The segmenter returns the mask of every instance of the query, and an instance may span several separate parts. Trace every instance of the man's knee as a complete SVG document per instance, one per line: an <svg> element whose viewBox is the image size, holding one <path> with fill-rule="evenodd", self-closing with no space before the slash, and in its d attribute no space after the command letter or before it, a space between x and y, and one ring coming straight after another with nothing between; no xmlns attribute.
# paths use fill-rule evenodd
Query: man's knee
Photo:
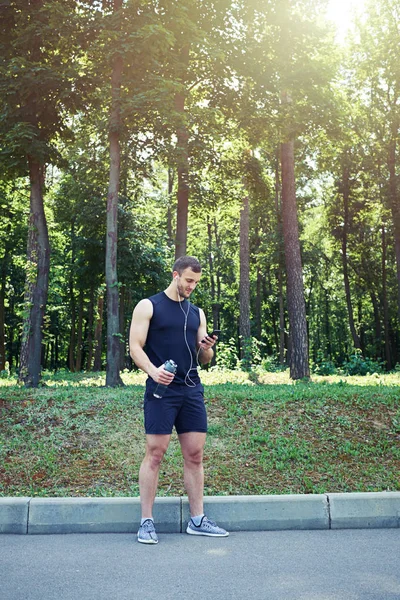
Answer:
<svg viewBox="0 0 400 600"><path fill-rule="evenodd" d="M186 463L190 463L196 465L200 465L203 461L203 447L198 447L200 448L194 448L186 449L184 455L184 459Z"/></svg>
<svg viewBox="0 0 400 600"><path fill-rule="evenodd" d="M151 468L158 468L162 461L167 450L167 446L163 445L155 446L147 447L146 452L146 457L149 464Z"/></svg>

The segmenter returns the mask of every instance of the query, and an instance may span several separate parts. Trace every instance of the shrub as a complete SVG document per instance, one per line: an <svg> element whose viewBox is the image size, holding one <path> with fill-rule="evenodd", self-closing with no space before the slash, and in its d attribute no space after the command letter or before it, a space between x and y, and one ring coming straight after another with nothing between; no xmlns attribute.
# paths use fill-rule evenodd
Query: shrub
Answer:
<svg viewBox="0 0 400 600"><path fill-rule="evenodd" d="M323 352L320 349L317 353L317 357L316 361L312 365L312 373L319 375L332 375L336 374L336 367L332 360L324 356Z"/></svg>
<svg viewBox="0 0 400 600"><path fill-rule="evenodd" d="M357 349L353 355L351 355L349 360L342 364L342 369L343 373L347 375L360 375L364 376L368 374L375 373L382 373L384 370L382 361L373 361L372 359L362 356L362 352Z"/></svg>

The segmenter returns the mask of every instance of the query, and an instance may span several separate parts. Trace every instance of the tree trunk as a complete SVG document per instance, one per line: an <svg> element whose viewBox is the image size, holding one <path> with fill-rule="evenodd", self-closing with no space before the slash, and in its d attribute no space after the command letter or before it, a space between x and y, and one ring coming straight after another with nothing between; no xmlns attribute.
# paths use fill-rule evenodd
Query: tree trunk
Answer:
<svg viewBox="0 0 400 600"><path fill-rule="evenodd" d="M24 383L28 387L37 387L39 383L41 370L41 349L43 334L42 327L48 293L48 289L50 258L50 251L47 224L44 209L42 191L43 174L41 165L29 155L28 160L31 191L30 196L30 218L27 251L27 266L24 305L25 305L20 358L19 381Z"/></svg>
<svg viewBox="0 0 400 600"><path fill-rule="evenodd" d="M378 299L374 290L370 289L370 294L371 302L373 307L374 319L375 343L376 351L375 355L377 359L382 359L384 355L384 352L382 352L382 335L380 317L380 310L379 303Z"/></svg>
<svg viewBox="0 0 400 600"><path fill-rule="evenodd" d="M217 328L220 328L221 320L220 322L221 299L221 283L220 260L220 255L221 243L218 226L218 221L214 216L214 232L215 238L216 258L213 262L215 275L216 291L215 301L212 308L213 310L213 322L216 324Z"/></svg>
<svg viewBox="0 0 400 600"><path fill-rule="evenodd" d="M283 259L284 249L281 241L283 237L282 224L281 188L279 174L279 158L277 155L275 173L275 206L278 228L278 268L277 272L278 288L279 310L279 365L285 365L285 310L284 303L283 280Z"/></svg>
<svg viewBox="0 0 400 600"><path fill-rule="evenodd" d="M207 217L208 250L209 276L210 274L210 289L212 312L212 329L219 329L219 311L218 304L216 301L216 294L215 281L214 270L213 243L212 224L210 221L209 217ZM211 362L211 366L216 365L216 354L218 351L218 344L214 348L214 354Z"/></svg>
<svg viewBox="0 0 400 600"><path fill-rule="evenodd" d="M175 259L186 254L189 199L189 180L188 141L189 135L185 119L185 107L186 93L182 91L176 94L175 99L175 108L180 116L180 124L177 130L177 168L178 180L177 203L177 216L175 246ZM181 58L183 67L182 84L184 81L186 72L189 62L189 45L185 45L181 51Z"/></svg>
<svg viewBox="0 0 400 600"><path fill-rule="evenodd" d="M252 360L251 354L250 341L251 334L250 325L250 274L249 229L249 199L246 195L243 200L243 205L240 217L240 271L239 294L240 313L239 320L240 352L240 357L246 369L250 369Z"/></svg>
<svg viewBox="0 0 400 600"><path fill-rule="evenodd" d="M94 362L93 371L101 371L102 365L102 332L103 318L104 298L103 293L101 290L98 300L98 314L96 323L95 336L95 347Z"/></svg>
<svg viewBox="0 0 400 600"><path fill-rule="evenodd" d="M90 291L89 305L88 309L87 342L87 349L86 368L87 373L92 369L93 349L93 336L94 314L94 288L95 287L91 286Z"/></svg>
<svg viewBox="0 0 400 600"><path fill-rule="evenodd" d="M80 372L82 369L82 355L83 333L83 319L84 297L83 291L81 288L79 296L78 323L77 331L76 354L76 361L75 368L76 372Z"/></svg>
<svg viewBox="0 0 400 600"><path fill-rule="evenodd" d="M6 276L7 266L6 268L7 253L6 249L6 256L2 259L1 264L1 271L0 294L0 371L5 370L6 358L6 349L5 326L5 298Z"/></svg>
<svg viewBox="0 0 400 600"><path fill-rule="evenodd" d="M354 346L356 349L361 349L360 340L355 327L349 280L348 269L347 242L347 235L349 220L349 198L350 194L349 187L349 173L347 167L343 167L343 179L342 183L343 187L343 191L344 213L343 218L344 222L343 226L342 243L342 258L343 272L345 291L346 302L348 311L349 324Z"/></svg>
<svg viewBox="0 0 400 600"><path fill-rule="evenodd" d="M397 147L398 125L396 118L392 124L392 133L388 155L389 185L389 191L390 205L393 222L394 240L397 276L397 311L398 323L400 327L400 200L398 192L398 176L396 173L396 157Z"/></svg>
<svg viewBox="0 0 400 600"><path fill-rule="evenodd" d="M167 233L168 239L171 245L173 242L173 237L172 216L172 205L171 207L172 200L172 196L174 181L174 172L173 168L169 167L168 170L168 197L167 220Z"/></svg>
<svg viewBox="0 0 400 600"><path fill-rule="evenodd" d="M121 125L120 110L120 100L123 66L122 56L116 54L113 61L113 67L111 79L112 93L112 99L109 130L110 160L109 187L107 201L106 266L105 264L106 278L107 304L107 353L106 376L106 386L113 387L124 385L120 376L120 362L121 344L119 326L119 295L117 271L118 216L118 199L120 172L120 129ZM122 8L122 0L114 0L114 13Z"/></svg>
<svg viewBox="0 0 400 600"><path fill-rule="evenodd" d="M282 220L287 278L287 299L290 333L290 377L295 380L310 377L308 353L307 327L302 270L298 225L297 208L295 190L294 159L294 142L291 140L281 144L282 188Z"/></svg>
<svg viewBox="0 0 400 600"><path fill-rule="evenodd" d="M126 301L125 303L126 293L126 286L122 280L120 291L120 299L119 316L120 318L119 329L121 333L121 340L120 363L120 370L123 370L125 368L126 346L127 339L125 323L125 309Z"/></svg>
<svg viewBox="0 0 400 600"><path fill-rule="evenodd" d="M257 339L261 341L262 333L262 298L263 280L263 276L259 265L257 265L256 293L255 306L255 314L256 330L255 334Z"/></svg>
<svg viewBox="0 0 400 600"><path fill-rule="evenodd" d="M71 267L69 273L69 283L70 305L71 320L70 341L69 346L68 367L71 372L75 372L75 359L76 333L75 326L76 328L76 308L74 284L74 274L75 252L75 224L73 218L71 226Z"/></svg>
<svg viewBox="0 0 400 600"><path fill-rule="evenodd" d="M390 346L389 323L389 311L387 293L387 283L386 260L387 249L386 240L386 236L385 227L383 224L381 229L382 235L382 292L383 312L384 334L385 350L385 354L386 366L388 370L392 370L392 363Z"/></svg>

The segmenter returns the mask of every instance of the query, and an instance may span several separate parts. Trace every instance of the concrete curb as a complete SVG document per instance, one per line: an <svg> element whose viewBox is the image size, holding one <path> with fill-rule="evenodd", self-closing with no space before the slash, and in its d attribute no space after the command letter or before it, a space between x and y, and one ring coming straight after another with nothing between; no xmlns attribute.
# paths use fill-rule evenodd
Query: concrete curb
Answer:
<svg viewBox="0 0 400 600"><path fill-rule="evenodd" d="M400 528L400 492L378 492L374 493L345 493L298 495L235 496L204 497L205 513L230 531L246 531L336 529L375 528ZM137 531L140 514L140 498L123 497L107 498L54 498L0 497L0 533L25 534L94 533L133 533ZM189 515L188 497L167 498L157 498L154 507L154 516L159 533L184 533Z"/></svg>

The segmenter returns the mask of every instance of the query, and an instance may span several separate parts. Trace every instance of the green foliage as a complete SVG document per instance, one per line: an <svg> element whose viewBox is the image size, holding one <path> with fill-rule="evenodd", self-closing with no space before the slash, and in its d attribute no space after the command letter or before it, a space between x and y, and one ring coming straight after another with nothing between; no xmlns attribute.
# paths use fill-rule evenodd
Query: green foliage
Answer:
<svg viewBox="0 0 400 600"><path fill-rule="evenodd" d="M335 365L332 360L324 356L324 353L320 350L317 351L317 357L315 361L312 365L312 372L318 375L326 376L327 375L333 375L336 373L336 369Z"/></svg>
<svg viewBox="0 0 400 600"><path fill-rule="evenodd" d="M361 351L356 351L350 358L349 360L343 363L342 368L343 373L350 375L366 375L374 373L382 373L384 369L383 368L383 361L375 361L363 356Z"/></svg>
<svg viewBox="0 0 400 600"><path fill-rule="evenodd" d="M230 338L228 342L219 341L216 353L216 364L219 369L225 370L229 370L236 369L240 368L240 363L237 346L234 338Z"/></svg>
<svg viewBox="0 0 400 600"><path fill-rule="evenodd" d="M273 355L271 356L267 356L261 359L260 369L268 373L275 373L285 371L287 368L287 366L279 363L279 358Z"/></svg>

